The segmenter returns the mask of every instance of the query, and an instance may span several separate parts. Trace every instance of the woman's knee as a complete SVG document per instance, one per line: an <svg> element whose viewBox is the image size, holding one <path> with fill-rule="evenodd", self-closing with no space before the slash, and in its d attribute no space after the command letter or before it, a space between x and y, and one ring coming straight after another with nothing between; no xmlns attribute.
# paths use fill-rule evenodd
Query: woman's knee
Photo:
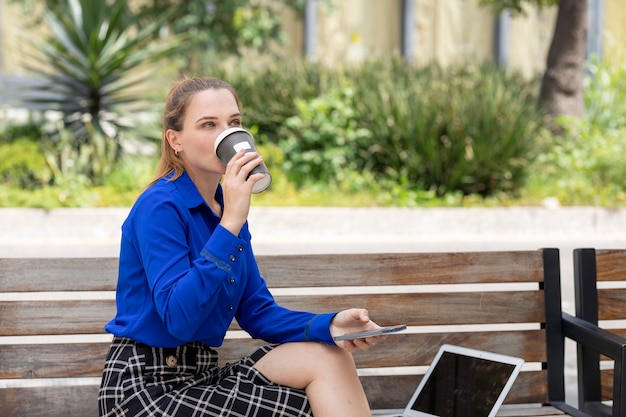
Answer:
<svg viewBox="0 0 626 417"><path fill-rule="evenodd" d="M353 369L356 373L356 366L352 354L338 347L326 345L317 344L320 351L316 357L316 366L323 368L330 368L331 372L334 369L338 370Z"/></svg>
<svg viewBox="0 0 626 417"><path fill-rule="evenodd" d="M331 377L335 378L341 374L350 373L356 373L356 369L352 355L339 347L310 342L301 342L297 343L289 343L278 346L269 352L253 366L273 382L295 388L304 388L316 379Z"/></svg>

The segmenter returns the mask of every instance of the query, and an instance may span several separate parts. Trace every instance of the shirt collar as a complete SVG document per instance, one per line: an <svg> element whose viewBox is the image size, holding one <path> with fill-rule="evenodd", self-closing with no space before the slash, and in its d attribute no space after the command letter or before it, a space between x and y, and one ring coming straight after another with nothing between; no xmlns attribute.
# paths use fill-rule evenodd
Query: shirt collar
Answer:
<svg viewBox="0 0 626 417"><path fill-rule="evenodd" d="M187 208L195 208L203 204L208 206L200 193L185 170L180 177L173 181L175 186L183 196ZM221 184L218 184L215 197L219 204L223 207L223 197ZM171 175L166 179L170 180L172 175Z"/></svg>

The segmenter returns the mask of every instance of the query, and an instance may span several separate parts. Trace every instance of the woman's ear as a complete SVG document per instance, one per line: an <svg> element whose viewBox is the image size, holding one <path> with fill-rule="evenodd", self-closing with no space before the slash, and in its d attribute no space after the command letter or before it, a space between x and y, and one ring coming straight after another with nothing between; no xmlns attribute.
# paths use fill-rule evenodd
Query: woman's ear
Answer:
<svg viewBox="0 0 626 417"><path fill-rule="evenodd" d="M165 133L165 137L169 144L172 149L177 153L182 150L182 147L179 141L178 131L171 129L167 129Z"/></svg>

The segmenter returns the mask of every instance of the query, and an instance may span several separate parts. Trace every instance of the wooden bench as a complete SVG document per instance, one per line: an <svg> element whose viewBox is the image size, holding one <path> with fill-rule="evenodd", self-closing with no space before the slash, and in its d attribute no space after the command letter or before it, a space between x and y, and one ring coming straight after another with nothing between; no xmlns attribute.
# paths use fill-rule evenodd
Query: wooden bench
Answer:
<svg viewBox="0 0 626 417"><path fill-rule="evenodd" d="M571 334L572 338L578 341L578 388L579 408L594 416L626 416L626 249L599 250L588 248L574 249L574 265L576 316L588 324L578 336Z"/></svg>
<svg viewBox="0 0 626 417"><path fill-rule="evenodd" d="M555 248L536 251L312 255L258 256L259 266L278 302L290 308L321 312L335 311L355 306L367 307L372 318L382 325L405 323L410 327L406 332L390 335L384 343L368 351L354 354L372 410L398 410L404 407L441 344L447 343L523 357L526 363L508 396L499 416L562 415L587 416L565 403L564 372L564 344L561 306L559 252ZM60 259L0 259L0 399L2 417L97 416L97 389L110 336L103 332L103 325L115 315L114 292L117 273L117 260L88 258ZM247 354L263 343L250 339L234 324L220 352L221 361L234 360Z"/></svg>

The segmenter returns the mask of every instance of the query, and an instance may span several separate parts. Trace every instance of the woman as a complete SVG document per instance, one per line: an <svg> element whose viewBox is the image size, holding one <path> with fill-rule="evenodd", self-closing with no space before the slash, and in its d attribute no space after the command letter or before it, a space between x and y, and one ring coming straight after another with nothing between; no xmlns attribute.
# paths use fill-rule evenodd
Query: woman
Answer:
<svg viewBox="0 0 626 417"><path fill-rule="evenodd" d="M163 120L162 154L155 179L137 200L123 225L117 291L117 315L105 328L115 336L105 366L99 397L99 416L298 416L333 417L370 416L368 404L358 378L351 352L375 344L378 337L334 343L333 336L378 328L363 309L352 309L330 314L315 314L288 310L276 304L258 270L251 247L247 222L253 185L265 174L247 174L263 160L258 153L238 152L225 167L214 153L214 141L223 130L243 125L236 91L226 82L211 78L194 78L177 82L167 98ZM252 336L272 344L237 362L221 368L217 366L218 349L233 318Z"/></svg>

